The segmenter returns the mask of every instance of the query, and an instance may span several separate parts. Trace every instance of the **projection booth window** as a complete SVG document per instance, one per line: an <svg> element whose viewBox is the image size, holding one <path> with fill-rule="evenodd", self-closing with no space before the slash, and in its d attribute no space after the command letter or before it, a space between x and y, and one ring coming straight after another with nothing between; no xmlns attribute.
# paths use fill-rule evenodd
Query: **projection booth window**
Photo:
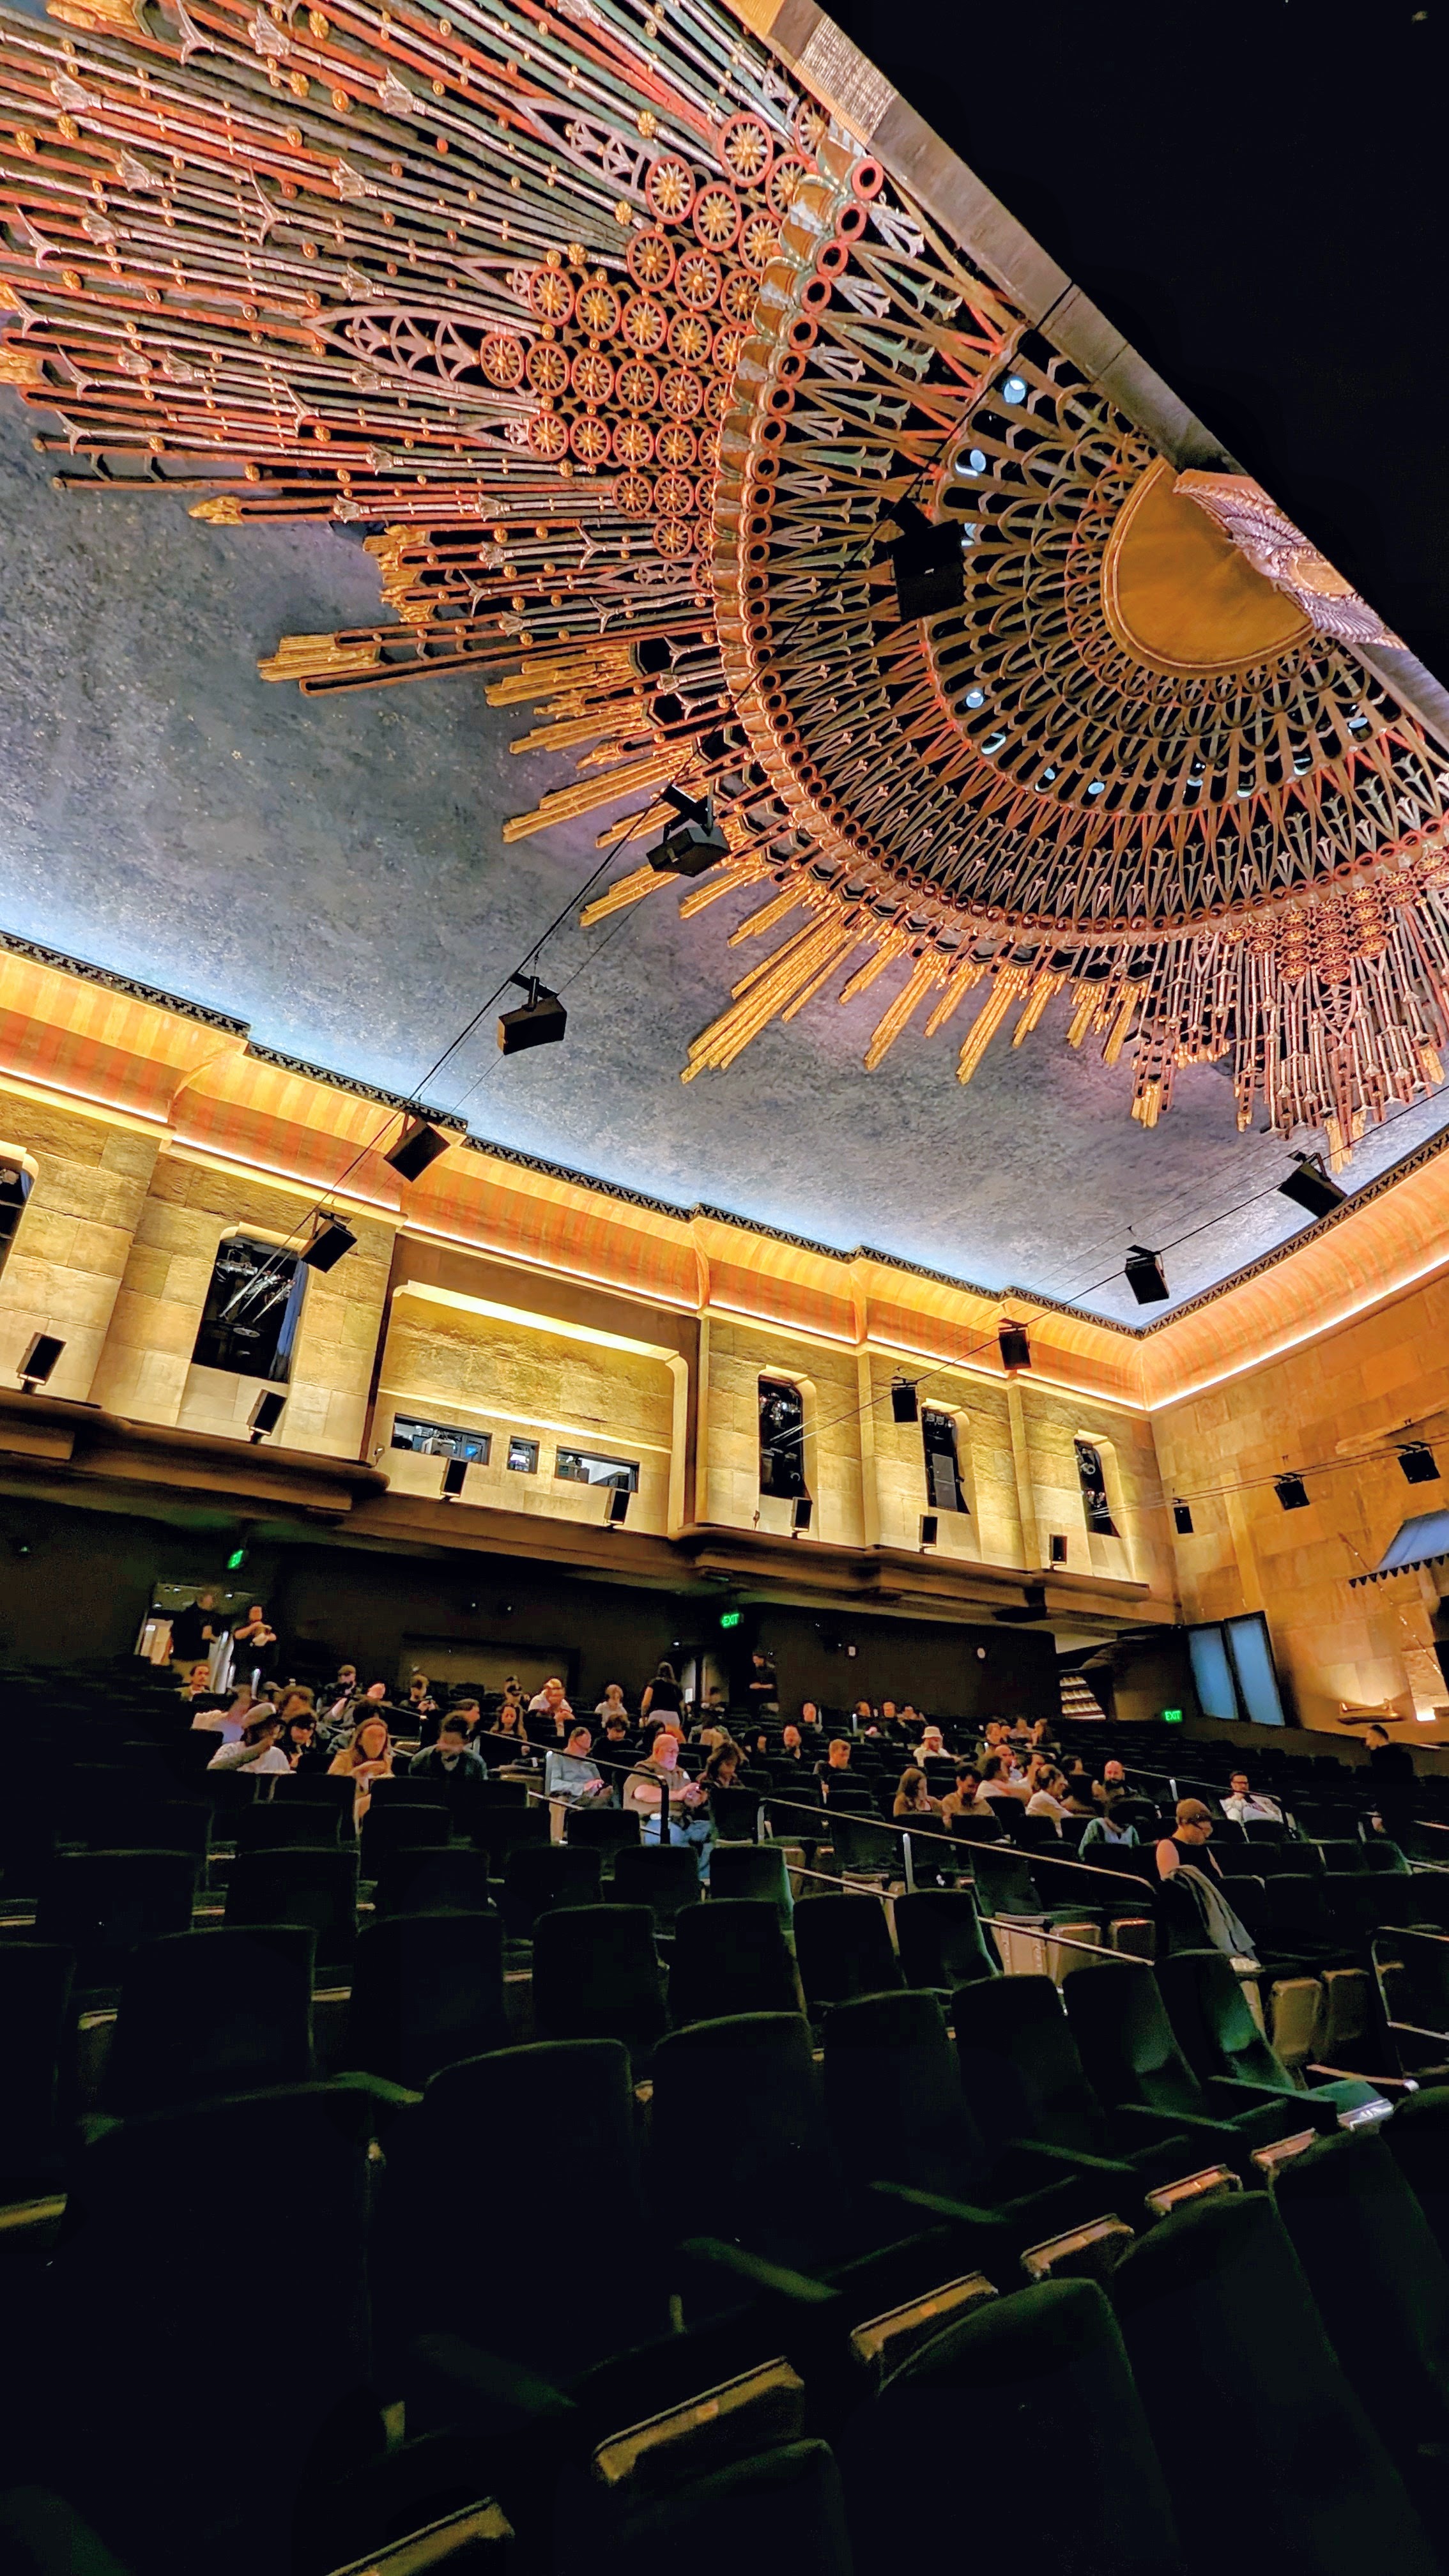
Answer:
<svg viewBox="0 0 1449 2576"><path fill-rule="evenodd" d="M1110 1510L1101 1453L1094 1444L1078 1438L1074 1443L1077 1467L1087 1527L1094 1534L1114 1537L1119 1535Z"/></svg>
<svg viewBox="0 0 1449 2576"><path fill-rule="evenodd" d="M761 1377L758 1383L759 1413L759 1490L763 1494L792 1500L808 1495L804 1472L804 1405L800 1390L794 1383Z"/></svg>
<svg viewBox="0 0 1449 2576"><path fill-rule="evenodd" d="M193 1353L193 1363L281 1384L288 1383L307 1273L297 1254L238 1234L221 1240Z"/></svg>
<svg viewBox="0 0 1449 2576"><path fill-rule="evenodd" d="M968 1506L960 1475L956 1419L951 1413L939 1408L923 1407L921 1421L928 1504L935 1511L968 1512Z"/></svg>

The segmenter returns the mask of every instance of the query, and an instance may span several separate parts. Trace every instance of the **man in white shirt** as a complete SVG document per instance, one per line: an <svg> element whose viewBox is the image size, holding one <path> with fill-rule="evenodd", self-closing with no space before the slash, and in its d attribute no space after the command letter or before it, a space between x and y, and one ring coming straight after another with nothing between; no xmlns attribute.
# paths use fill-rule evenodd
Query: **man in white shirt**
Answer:
<svg viewBox="0 0 1449 2576"><path fill-rule="evenodd" d="M282 1723L271 1704L263 1702L253 1707L238 1741L222 1744L206 1767L219 1770L246 1768L255 1774L288 1775L292 1765L278 1742Z"/></svg>
<svg viewBox="0 0 1449 2576"><path fill-rule="evenodd" d="M529 1715L546 1712L555 1721L562 1720L566 1726L572 1719L573 1712L566 1698L562 1681L555 1677L546 1681L542 1690L534 1695L527 1704Z"/></svg>
<svg viewBox="0 0 1449 2576"><path fill-rule="evenodd" d="M1251 1793L1247 1772L1239 1770L1231 1774L1229 1794L1220 1801L1224 1815L1240 1823L1251 1821L1269 1821L1280 1824L1284 1822L1282 1810L1274 1799L1263 1793Z"/></svg>

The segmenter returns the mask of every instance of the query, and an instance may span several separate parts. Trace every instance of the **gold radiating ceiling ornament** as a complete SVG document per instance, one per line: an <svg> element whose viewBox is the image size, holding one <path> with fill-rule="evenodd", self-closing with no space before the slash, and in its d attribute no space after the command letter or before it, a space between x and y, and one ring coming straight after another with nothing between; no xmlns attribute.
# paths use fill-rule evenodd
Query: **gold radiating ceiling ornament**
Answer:
<svg viewBox="0 0 1449 2576"><path fill-rule="evenodd" d="M62 479L195 492L194 515L223 523L320 517L368 526L390 621L333 636L284 638L262 670L316 694L474 668L495 704L537 707L543 720L514 747L576 754L576 778L507 827L507 839L607 810L600 847L666 826L665 787L712 793L730 853L682 898L685 916L746 885L764 897L733 943L784 932L691 1050L687 1075L728 1064L769 1021L898 975L865 1061L873 1068L914 1017L929 1036L958 1014L962 1081L1012 1015L1015 1044L1064 993L1072 1043L1096 1034L1111 1061L1134 1035L1134 1115L1153 1124L1182 1064L1231 1057L1241 1125L1260 1099L1280 1132L1325 1126L1336 1154L1387 1107L1438 1083L1449 1016L1446 759L1353 648L1394 640L1248 478L1174 469L926 215L800 72L846 51L824 20L793 73L715 0L489 0L300 8L281 0L52 0L52 28L0 11L0 264L16 319L0 352L0 378L61 422ZM903 626L887 553L892 506L908 498L961 537L961 607ZM889 94L859 59L831 88L864 132ZM587 910L592 922L675 881L644 865Z"/></svg>

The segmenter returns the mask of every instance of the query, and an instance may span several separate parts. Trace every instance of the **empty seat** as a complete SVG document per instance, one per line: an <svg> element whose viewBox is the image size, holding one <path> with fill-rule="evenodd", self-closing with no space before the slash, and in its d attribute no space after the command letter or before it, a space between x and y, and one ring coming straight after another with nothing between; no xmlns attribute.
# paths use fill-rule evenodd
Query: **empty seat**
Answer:
<svg viewBox="0 0 1449 2576"><path fill-rule="evenodd" d="M76 1953L76 1984L84 1990L117 1981L124 1957L140 1941L189 1929L199 1869L199 1858L192 1852L106 1850L53 1855L40 1884L35 1929L37 1940L70 1948Z"/></svg>
<svg viewBox="0 0 1449 2576"><path fill-rule="evenodd" d="M709 1877L711 1898L744 1901L764 1900L772 1903L784 1924L790 1921L793 1904L784 1852L780 1844L733 1843L713 1846Z"/></svg>
<svg viewBox="0 0 1449 2576"><path fill-rule="evenodd" d="M872 1994L903 1985L902 1970L893 1948L883 1900L871 1894L823 1894L807 1896L796 1908L794 1918L796 1954L808 2008L814 2016L851 1996Z"/></svg>
<svg viewBox="0 0 1449 2576"><path fill-rule="evenodd" d="M438 2070L505 2044L508 2036L502 1965L503 1926L498 1913L392 1916L374 1922L358 1935L343 2052L347 2066L420 2089Z"/></svg>
<svg viewBox="0 0 1449 2576"><path fill-rule="evenodd" d="M1159 2576L1182 2563L1170 2500L1116 2320L1096 2282L1066 2278L981 2303L905 2363L880 2396L849 2419L838 2442L856 2576L898 2576L908 2529L910 2559L925 2568L961 2565L963 2513L969 2521L971 2565L1071 2570L1071 2576ZM1012 2479L973 2478L968 2503L957 2478L938 2473L956 2454L963 2426L1006 2421L1029 2429L1032 2454L1044 2469L1026 2492ZM915 2463L903 2518L902 2462Z"/></svg>
<svg viewBox="0 0 1449 2576"><path fill-rule="evenodd" d="M612 1866L611 1856L640 1846L640 1819L636 1813L607 1805L596 1803L567 1808L564 1815L564 1839L567 1844L585 1846L597 1850L606 1869Z"/></svg>
<svg viewBox="0 0 1449 2576"><path fill-rule="evenodd" d="M542 1914L563 1906L580 1905L596 1906L600 1901L601 1865L599 1852L585 1847L544 1845L515 1847L507 1856L501 1898L503 1921L510 1940L531 1941L536 1920Z"/></svg>
<svg viewBox="0 0 1449 2576"><path fill-rule="evenodd" d="M1377 2098L1369 2080L1351 2078L1301 2092L1261 2031L1230 1962L1219 1950L1180 1952L1156 1965L1157 1983L1175 2035L1200 2083L1209 2088L1250 2087L1290 2096L1303 2121L1331 2130L1343 2110L1370 2106ZM1232 2110L1232 2096L1221 2090L1219 2107ZM1240 2105L1247 2108L1249 2095L1243 2091Z"/></svg>
<svg viewBox="0 0 1449 2576"><path fill-rule="evenodd" d="M627 1904L643 1904L649 1906L657 1935L672 1935L678 1913L701 1903L702 1895L695 1855L692 1850L665 1844L618 1851L608 1892L615 1901Z"/></svg>
<svg viewBox="0 0 1449 2576"><path fill-rule="evenodd" d="M187 2105L271 2086L307 2082L313 2075L312 1993L315 1935L307 1928L276 1926L251 1930L219 1928L189 1932L141 1944L125 1962L105 2089L106 2107L123 2114Z"/></svg>
<svg viewBox="0 0 1449 2576"><path fill-rule="evenodd" d="M561 2040L605 2037L619 2040L636 2053L647 2052L666 2027L663 1985L655 1946L653 1918L647 1906L616 1904L572 1907L542 1915L535 1924L532 1981L534 2010L540 2038Z"/></svg>
<svg viewBox="0 0 1449 2576"><path fill-rule="evenodd" d="M1113 2275L1112 2292L1134 2376L1174 2504L1187 2576L1283 2576L1360 2576L1366 2566L1393 2567L1396 2576L1431 2576L1440 2563L1378 2436L1340 2369L1282 2222L1265 2194L1247 2193L1181 2211L1136 2240Z"/></svg>
<svg viewBox="0 0 1449 2576"><path fill-rule="evenodd" d="M628 2051L617 2041L596 2038L507 2049L449 2067L428 2085L422 2106L397 2127L384 2183L381 2306L384 2344L400 2358L391 2384L417 2376L407 2348L420 2336L455 2335L563 2385L598 2361L668 2330L667 2227L646 2217L640 2182ZM505 2215L500 2225L460 2224L457 2204L433 2189L439 2175L486 2175ZM409 2384L409 2427L435 2420L436 2395ZM576 2208L587 2242L573 2223L553 2223Z"/></svg>
<svg viewBox="0 0 1449 2576"><path fill-rule="evenodd" d="M239 1808L229 1822L238 1852L316 1846L319 1842L339 1839L337 1814L333 1809L310 1803L258 1800L252 1805Z"/></svg>
<svg viewBox="0 0 1449 2576"><path fill-rule="evenodd" d="M675 2027L741 2013L799 2012L804 2007L797 1972L776 1906L767 1900L719 1900L712 1897L708 1903L678 1916L669 1980L669 2016Z"/></svg>
<svg viewBox="0 0 1449 2576"><path fill-rule="evenodd" d="M62 2159L59 2076L62 2046L67 2036L76 1963L75 1950L64 1944L24 1940L0 1943L0 2159L0 2200L21 2199L54 2180Z"/></svg>
<svg viewBox="0 0 1449 2576"><path fill-rule="evenodd" d="M1261 2096L1247 2107L1220 2117L1216 2101L1199 2082L1176 2039L1152 1969L1140 1966L1087 1968L1067 1980L1063 1990L1068 2019L1090 2082L1117 2126L1148 2113L1201 2134L1217 2129L1217 2153L1234 2155L1232 2133L1238 2133L1237 2161L1254 2146L1276 2141L1305 2127L1300 2096L1285 2095L1281 2104Z"/></svg>
<svg viewBox="0 0 1449 2576"><path fill-rule="evenodd" d="M362 1876L375 1879L389 1851L399 1848L444 1847L450 1839L451 1823L449 1806L440 1799L429 1801L411 1799L388 1806L380 1806L374 1798L363 1816L360 1841ZM406 1781L388 1785L407 1787Z"/></svg>
<svg viewBox="0 0 1449 2576"><path fill-rule="evenodd" d="M1381 2135L1326 2137L1288 2164L1276 2178L1274 2199L1345 2373L1426 2510L1443 2511L1443 2462L1449 2438L1449 2266L1404 2174Z"/></svg>
<svg viewBox="0 0 1449 2576"><path fill-rule="evenodd" d="M538 1849L550 1843L550 1812L545 1803L532 1802L520 1807L480 1802L475 1803L470 1826L471 1837L475 1845L488 1851L495 1869L506 1869L509 1858L516 1851Z"/></svg>
<svg viewBox="0 0 1449 2576"><path fill-rule="evenodd" d="M676 2576L686 2567L692 2576L733 2576L750 2564L772 2564L797 2576L853 2576L836 2458L823 2440L808 2438L762 2449L671 2482L642 2476L635 2482L641 2493L618 2496L594 2490L592 2514L582 2529L565 2528L555 2563L556 2576Z"/></svg>
<svg viewBox="0 0 1449 2576"><path fill-rule="evenodd" d="M357 1846L333 1845L237 1854L228 1877L225 1905L225 1925L251 1928L287 1922L310 1927L316 1935L318 1972L332 1972L348 1963L356 1935L358 1867Z"/></svg>
<svg viewBox="0 0 1449 2576"><path fill-rule="evenodd" d="M407 1845L387 1852L381 1860L373 1898L376 1915L486 1912L492 1901L488 1854L469 1846L415 1848Z"/></svg>
<svg viewBox="0 0 1449 2576"><path fill-rule="evenodd" d="M900 1963L905 1983L912 1987L937 1987L950 1992L976 1978L999 1975L999 1960L981 1924L973 1887L959 1887L951 1891L929 1890L896 1896L893 1911Z"/></svg>
<svg viewBox="0 0 1449 2576"><path fill-rule="evenodd" d="M709 1791L709 1812L716 1836L721 1840L751 1843L758 1839L761 1815L761 1797L757 1791L743 1786L730 1787L719 1785Z"/></svg>

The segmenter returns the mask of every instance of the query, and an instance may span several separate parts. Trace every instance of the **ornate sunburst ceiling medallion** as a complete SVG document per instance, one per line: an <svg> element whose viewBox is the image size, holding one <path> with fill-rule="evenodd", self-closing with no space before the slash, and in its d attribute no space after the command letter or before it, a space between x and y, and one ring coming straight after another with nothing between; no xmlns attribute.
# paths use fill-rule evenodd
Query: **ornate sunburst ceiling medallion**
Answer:
<svg viewBox="0 0 1449 2576"><path fill-rule="evenodd" d="M577 777L507 827L508 839L623 804L600 846L663 829L666 788L713 794L727 852L682 898L686 917L744 885L763 896L734 943L782 933L691 1050L687 1074L728 1065L770 1020L895 977L865 1060L873 1068L913 1019L928 1037L954 1019L963 1082L1008 1019L1017 1044L1064 993L1069 1041L1134 1046L1133 1115L1153 1124L1185 1063L1230 1058L1240 1121L1325 1129L1336 1154L1388 1106L1438 1084L1449 1013L1445 758L1358 651L1396 640L1246 476L1178 470L866 149L891 93L822 19L793 68L713 0L509 0L302 8L290 0L52 0L54 28L0 12L1 263L13 312L0 377L60 422L64 480L190 491L208 520L329 517L368 529L389 617L374 629L283 639L262 670L318 694L470 668L496 703L541 710L519 747L577 754ZM910 506L960 544L960 604L903 623L889 549ZM592 922L678 881L646 863L587 910Z"/></svg>

